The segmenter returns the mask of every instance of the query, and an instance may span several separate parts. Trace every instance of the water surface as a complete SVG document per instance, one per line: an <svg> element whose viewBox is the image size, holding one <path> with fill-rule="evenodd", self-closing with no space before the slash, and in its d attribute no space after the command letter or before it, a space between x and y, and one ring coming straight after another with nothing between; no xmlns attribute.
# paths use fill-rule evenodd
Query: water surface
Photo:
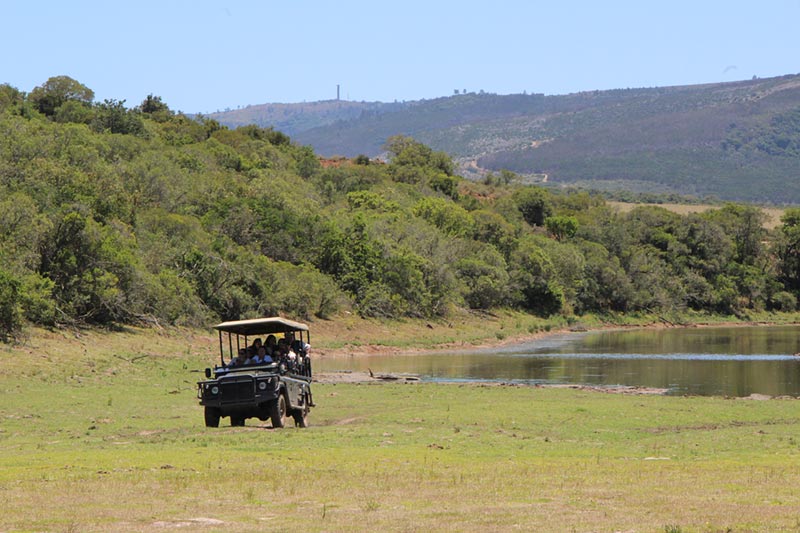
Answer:
<svg viewBox="0 0 800 533"><path fill-rule="evenodd" d="M556 335L530 342L498 348L419 355L389 355L330 358L317 361L316 369L326 371L370 369L377 373L414 373L426 380L451 381L496 381L550 384L580 384L610 386L638 386L668 389L671 394L746 396L755 394L800 396L800 357L792 355L800 351L800 326L760 326L755 327L675 328L656 330L607 331Z"/></svg>

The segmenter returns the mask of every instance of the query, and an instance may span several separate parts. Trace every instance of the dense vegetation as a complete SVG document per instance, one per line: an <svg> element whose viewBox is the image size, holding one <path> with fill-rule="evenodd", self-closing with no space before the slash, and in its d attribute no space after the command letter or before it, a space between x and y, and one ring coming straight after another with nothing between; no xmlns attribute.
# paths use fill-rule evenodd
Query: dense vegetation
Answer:
<svg viewBox="0 0 800 533"><path fill-rule="evenodd" d="M93 91L68 77L56 77L26 94L8 85L0 86L0 332L7 339L25 324L122 323L202 324L206 321L283 313L301 318L324 317L345 309L373 317L445 317L457 308L488 309L508 306L543 315L647 311L663 314L687 309L744 315L750 310L795 308L800 290L800 210L787 210L783 225L773 236L764 231L759 209L733 204L702 214L681 216L656 207L641 207L622 215L588 192L553 193L545 189L521 185L514 173L504 172L478 183L460 179L450 157L405 136L391 137L385 147L392 156L390 164L378 164L363 156L323 166L310 148L297 145L281 132L249 125L232 131L209 119L191 120L152 95L131 110L118 101L93 102Z"/></svg>
<svg viewBox="0 0 800 533"><path fill-rule="evenodd" d="M463 93L448 97L397 104L322 102L316 108L307 104L260 106L214 115L221 123L233 126L248 120L262 126L275 126L324 155L380 155L388 138L400 132L455 157L462 175L480 179L482 171L512 170L535 181L547 176L547 185L571 184L595 190L711 196L727 200L783 204L800 204L800 185L796 179L800 170L800 76L792 76L693 86L592 91L568 95Z"/></svg>

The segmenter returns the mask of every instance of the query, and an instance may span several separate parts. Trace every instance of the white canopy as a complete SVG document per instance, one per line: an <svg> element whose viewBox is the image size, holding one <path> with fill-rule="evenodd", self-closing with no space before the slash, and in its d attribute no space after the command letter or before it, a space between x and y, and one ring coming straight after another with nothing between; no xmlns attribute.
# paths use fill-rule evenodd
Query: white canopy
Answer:
<svg viewBox="0 0 800 533"><path fill-rule="evenodd" d="M307 325L280 317L269 317L263 318L223 322L213 327L217 330L247 336L280 333L284 333L294 331L308 331Z"/></svg>

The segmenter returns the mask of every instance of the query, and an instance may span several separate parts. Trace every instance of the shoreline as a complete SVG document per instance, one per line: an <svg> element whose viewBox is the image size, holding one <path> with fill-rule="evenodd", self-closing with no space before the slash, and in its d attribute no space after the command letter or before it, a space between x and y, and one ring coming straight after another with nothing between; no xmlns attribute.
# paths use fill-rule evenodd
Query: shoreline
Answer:
<svg viewBox="0 0 800 533"><path fill-rule="evenodd" d="M372 356L410 356L452 352L484 350L534 342L554 336L607 331L689 329L788 326L799 326L799 322L759 321L725 321L721 322L698 322L687 324L668 324L661 322L636 325L607 324L596 327L573 326L528 334L519 334L500 340L488 338L476 343L464 341L438 344L429 348L387 346L374 344L351 346L346 345L341 348L314 350L316 357L323 359L333 359ZM346 370L315 373L314 382L321 384L354 384L358 385L417 384L454 385L472 387L526 387L548 389L571 389L591 392L637 396L669 396L669 389L638 386L609 386L567 383L525 383L510 381L477 380L468 382L454 381L443 381L431 382L422 380L418 375L402 373L373 375L371 371ZM774 397L761 394L751 394L750 396L734 398L740 400L764 400L785 398L781 396ZM796 400L800 398L789 397Z"/></svg>
<svg viewBox="0 0 800 533"><path fill-rule="evenodd" d="M413 346L404 347L381 344L369 344L345 345L339 348L321 348L313 350L313 356L321 358L337 358L382 355L405 355L410 356L446 352L454 352L500 348L512 345L528 343L558 335L579 334L606 331L648 330L743 327L798 326L800 322L754 321L724 321L722 322L698 322L682 324L669 324L662 322L654 322L636 325L609 324L598 326L573 326L532 333L520 334L497 340L487 337L477 342L459 341L436 344L426 348Z"/></svg>

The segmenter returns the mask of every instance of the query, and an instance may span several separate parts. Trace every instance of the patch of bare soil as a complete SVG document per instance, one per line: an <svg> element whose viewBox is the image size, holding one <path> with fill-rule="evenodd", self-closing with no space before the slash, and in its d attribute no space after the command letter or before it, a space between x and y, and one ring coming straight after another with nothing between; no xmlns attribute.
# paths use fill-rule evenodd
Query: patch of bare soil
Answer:
<svg viewBox="0 0 800 533"><path fill-rule="evenodd" d="M690 431L712 431L743 427L755 427L781 425L797 425L798 419L794 418L792 419L779 419L762 421L738 421L736 420L726 423L693 425L664 427L660 427L644 430L650 433L656 434L669 433L676 433ZM759 433L763 434L764 430L760 430Z"/></svg>
<svg viewBox="0 0 800 533"><path fill-rule="evenodd" d="M330 384L345 383L377 383L400 382L417 382L420 380L419 376L410 374L372 374L368 372L354 371L340 371L338 372L320 372L314 374L314 382Z"/></svg>
<svg viewBox="0 0 800 533"><path fill-rule="evenodd" d="M633 386L599 386L587 385L567 384L563 385L557 384L546 384L544 385L536 385L537 387L548 388L565 388L589 391L615 394L636 395L665 395L669 390L665 388L660 388Z"/></svg>
<svg viewBox="0 0 800 533"><path fill-rule="evenodd" d="M193 529L203 527L219 526L225 523L221 520L211 518L199 517L197 518L192 518L176 521L159 521L152 523L153 527L160 528L189 528Z"/></svg>

